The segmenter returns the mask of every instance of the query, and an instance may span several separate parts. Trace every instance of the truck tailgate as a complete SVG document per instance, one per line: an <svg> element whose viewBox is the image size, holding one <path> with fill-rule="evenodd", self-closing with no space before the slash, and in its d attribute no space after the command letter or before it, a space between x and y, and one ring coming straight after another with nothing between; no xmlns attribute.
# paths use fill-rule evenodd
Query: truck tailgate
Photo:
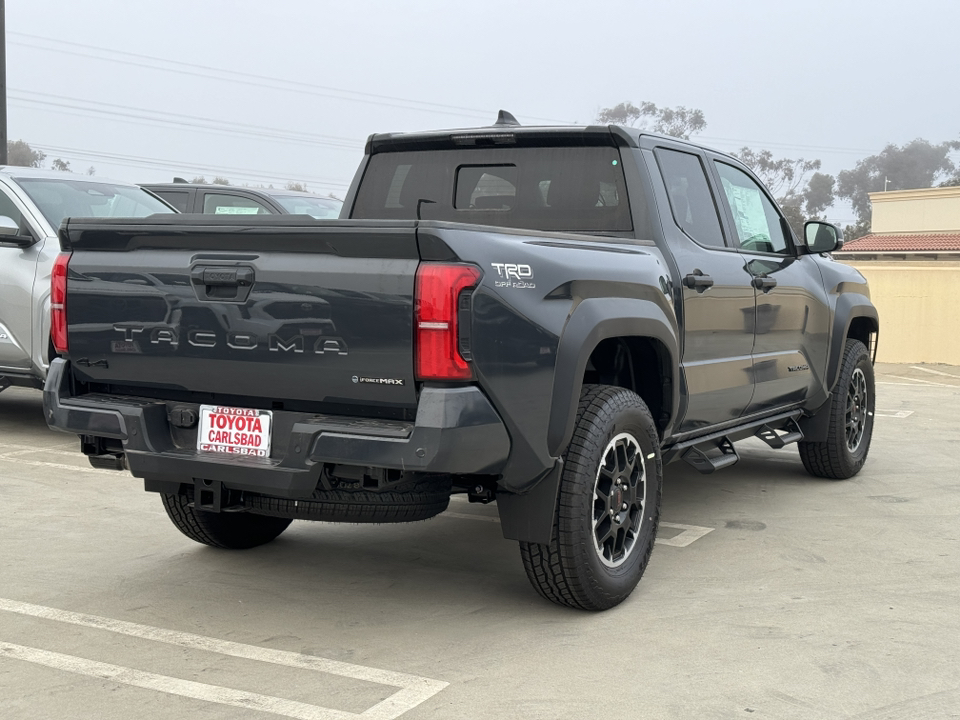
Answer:
<svg viewBox="0 0 960 720"><path fill-rule="evenodd" d="M350 411L416 407L413 367L413 304L415 277L419 258L414 222L365 221L308 221L303 218L213 218L190 215L149 221L67 220L61 229L61 245L71 254L67 284L67 319L69 355L78 379L88 382L164 390L166 398L183 400L247 398L266 408L276 401L328 407L349 406Z"/></svg>

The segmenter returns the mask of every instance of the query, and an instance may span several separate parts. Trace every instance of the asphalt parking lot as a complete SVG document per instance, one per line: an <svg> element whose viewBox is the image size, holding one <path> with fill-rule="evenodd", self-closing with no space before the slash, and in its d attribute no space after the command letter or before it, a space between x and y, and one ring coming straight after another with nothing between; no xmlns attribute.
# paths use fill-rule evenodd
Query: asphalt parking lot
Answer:
<svg viewBox="0 0 960 720"><path fill-rule="evenodd" d="M0 718L169 718L413 720L427 718L848 718L884 720L960 718L960 571L960 367L878 366L878 421L867 467L851 481L831 482L806 476L794 449L775 451L758 442L744 444L739 465L709 477L678 463L667 468L661 536L645 577L629 600L610 612L591 614L555 607L538 598L526 580L515 543L502 539L494 508L456 502L439 518L411 525L360 526L296 523L272 545L240 553L194 545L172 527L155 496L126 474L89 468L72 438L46 429L39 392L10 389L0 395Z"/></svg>

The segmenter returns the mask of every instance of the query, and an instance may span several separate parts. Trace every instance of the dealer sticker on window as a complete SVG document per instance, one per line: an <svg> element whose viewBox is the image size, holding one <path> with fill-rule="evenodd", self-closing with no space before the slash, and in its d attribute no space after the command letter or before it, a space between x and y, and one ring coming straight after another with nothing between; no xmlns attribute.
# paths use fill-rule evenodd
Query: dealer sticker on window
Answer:
<svg viewBox="0 0 960 720"><path fill-rule="evenodd" d="M226 453L262 457L268 457L270 453L272 417L272 411L219 406L201 405L200 410L199 429L196 448L201 451Z"/></svg>

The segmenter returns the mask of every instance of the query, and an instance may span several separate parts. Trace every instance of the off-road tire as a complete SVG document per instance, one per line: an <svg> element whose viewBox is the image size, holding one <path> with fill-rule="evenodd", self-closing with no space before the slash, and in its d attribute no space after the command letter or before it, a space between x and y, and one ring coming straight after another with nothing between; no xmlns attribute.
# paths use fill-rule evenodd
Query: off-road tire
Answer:
<svg viewBox="0 0 960 720"><path fill-rule="evenodd" d="M651 556L658 528L662 488L662 464L656 427L648 408L636 393L622 388L602 385L584 385L581 395L573 438L563 456L564 463L552 536L549 544L519 543L525 571L534 588L544 598L558 604L585 610L604 610L615 606L629 596L640 580ZM595 491L600 465L611 443L625 433L636 440L641 450L644 481L644 510L632 549L618 568L604 565L594 539L596 503Z"/></svg>
<svg viewBox="0 0 960 720"><path fill-rule="evenodd" d="M799 454L806 471L817 477L840 480L851 478L859 472L866 460L871 440L874 422L875 402L874 370L867 347L859 340L847 338L838 379L832 398L818 411L829 413L829 425L827 441L813 442L802 441L798 443ZM859 409L864 423L861 438L855 449L851 450L847 441L848 401L853 390L852 383L859 370L866 385L866 406Z"/></svg>
<svg viewBox="0 0 960 720"><path fill-rule="evenodd" d="M411 522L429 519L447 510L451 491L451 480L449 476L428 476L415 479L390 489L377 492L359 489L317 489L308 500L294 500L257 495L245 496L244 505L259 514L278 517L347 523L392 523Z"/></svg>
<svg viewBox="0 0 960 720"><path fill-rule="evenodd" d="M196 542L223 549L248 549L268 543L280 535L292 523L290 519L263 516L247 512L213 512L195 509L192 505L192 499L189 495L163 494L162 501L167 514L175 526L186 536Z"/></svg>

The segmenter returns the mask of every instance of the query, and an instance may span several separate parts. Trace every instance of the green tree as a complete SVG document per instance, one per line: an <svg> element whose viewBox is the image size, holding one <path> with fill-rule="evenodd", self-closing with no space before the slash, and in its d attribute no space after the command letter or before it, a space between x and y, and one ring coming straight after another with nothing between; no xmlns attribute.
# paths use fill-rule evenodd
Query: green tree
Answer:
<svg viewBox="0 0 960 720"><path fill-rule="evenodd" d="M598 123L637 127L642 129L683 139L689 139L691 135L701 132L706 128L705 116L701 110L678 106L674 108L660 107L651 102L641 101L639 106L627 101L609 108L604 108L599 111L596 119Z"/></svg>
<svg viewBox="0 0 960 720"><path fill-rule="evenodd" d="M307 188L305 183L290 181L285 185L285 189L291 191L303 192L307 192Z"/></svg>
<svg viewBox="0 0 960 720"><path fill-rule="evenodd" d="M221 176L216 176L211 182L211 184L221 185L228 186L231 184L229 180Z"/></svg>
<svg viewBox="0 0 960 720"><path fill-rule="evenodd" d="M786 218L798 236L802 237L804 222L809 219L821 219L825 210L833 204L836 182L833 176L819 172L821 165L821 160L777 158L768 150L758 151L745 147L733 154L752 170L775 196Z"/></svg>
<svg viewBox="0 0 960 720"><path fill-rule="evenodd" d="M40 168L47 155L41 151L32 149L25 141L21 140L7 142L8 165Z"/></svg>
<svg viewBox="0 0 960 720"><path fill-rule="evenodd" d="M191 183L196 184L208 184L204 176L197 176L197 177L192 178Z"/></svg>
<svg viewBox="0 0 960 720"><path fill-rule="evenodd" d="M916 139L902 146L888 144L879 154L867 157L857 163L853 169L841 171L838 175L837 196L849 200L857 217L857 223L846 230L850 237L859 237L869 232L871 208L869 193L890 190L902 190L932 187L938 183L945 184L960 183L960 171L949 155L953 151L960 149L960 141L951 141L935 144L923 139Z"/></svg>
<svg viewBox="0 0 960 720"><path fill-rule="evenodd" d="M70 165L69 161L65 161L59 158L57 158L52 161L51 166L53 170L68 172L70 171Z"/></svg>

